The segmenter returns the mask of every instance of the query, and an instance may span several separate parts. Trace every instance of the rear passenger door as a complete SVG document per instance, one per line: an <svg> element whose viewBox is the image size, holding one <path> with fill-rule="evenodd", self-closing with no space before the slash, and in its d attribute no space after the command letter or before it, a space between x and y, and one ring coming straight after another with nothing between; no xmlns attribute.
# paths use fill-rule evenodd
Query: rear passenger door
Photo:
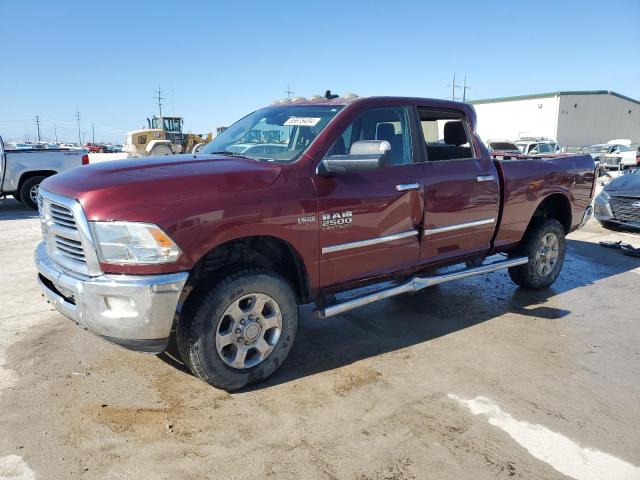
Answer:
<svg viewBox="0 0 640 480"><path fill-rule="evenodd" d="M498 218L500 190L497 169L489 156L483 157L471 140L469 125L462 111L440 110L419 107L417 110L423 136L426 160L424 164L425 170L425 200L424 235L421 256L423 264L476 253L483 254L489 249Z"/></svg>

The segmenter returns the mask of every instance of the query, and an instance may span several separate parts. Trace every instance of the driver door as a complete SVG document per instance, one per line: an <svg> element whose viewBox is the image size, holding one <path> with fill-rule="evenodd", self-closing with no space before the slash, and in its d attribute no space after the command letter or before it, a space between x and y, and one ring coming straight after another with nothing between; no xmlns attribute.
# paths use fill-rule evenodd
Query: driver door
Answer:
<svg viewBox="0 0 640 480"><path fill-rule="evenodd" d="M353 143L360 140L387 140L391 146L389 162L376 171L352 171L326 176L314 174L313 179L319 202L320 285L324 287L391 273L412 267L419 258L420 248L418 229L422 219L424 206L423 165L414 161L414 149L409 111L406 106L391 106L371 109L361 113L336 141L326 156L348 154Z"/></svg>

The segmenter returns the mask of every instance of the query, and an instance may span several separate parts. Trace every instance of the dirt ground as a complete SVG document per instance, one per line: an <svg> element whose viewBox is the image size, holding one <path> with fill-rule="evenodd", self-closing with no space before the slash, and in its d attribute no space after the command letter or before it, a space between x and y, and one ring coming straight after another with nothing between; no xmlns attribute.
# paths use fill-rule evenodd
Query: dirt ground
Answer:
<svg viewBox="0 0 640 480"><path fill-rule="evenodd" d="M41 297L36 282L32 253L41 236L37 217L12 199L0 200L0 413L0 478L81 479L329 479L640 478L640 314L640 260L597 245L598 239L620 238L640 247L640 235L608 232L594 222L569 237L566 263L559 279L549 291L532 292L516 289L505 271L439 286L415 295L396 297L332 319L318 320L305 308L297 345L290 359L268 382L234 395L219 391L190 376L172 357L133 353L107 343L81 329L51 308Z"/></svg>

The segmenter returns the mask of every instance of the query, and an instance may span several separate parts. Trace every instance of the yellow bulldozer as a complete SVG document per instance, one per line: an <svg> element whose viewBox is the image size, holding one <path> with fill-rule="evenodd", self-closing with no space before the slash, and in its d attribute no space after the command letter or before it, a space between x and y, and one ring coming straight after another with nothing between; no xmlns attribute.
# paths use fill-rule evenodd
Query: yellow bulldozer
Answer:
<svg viewBox="0 0 640 480"><path fill-rule="evenodd" d="M188 133L183 133L182 129L183 123L183 117L154 116L152 119L147 119L147 124L148 128L132 131L127 133L126 139L123 150L129 154L135 156L168 155L184 153L194 153L205 144L212 139L212 134L201 135Z"/></svg>

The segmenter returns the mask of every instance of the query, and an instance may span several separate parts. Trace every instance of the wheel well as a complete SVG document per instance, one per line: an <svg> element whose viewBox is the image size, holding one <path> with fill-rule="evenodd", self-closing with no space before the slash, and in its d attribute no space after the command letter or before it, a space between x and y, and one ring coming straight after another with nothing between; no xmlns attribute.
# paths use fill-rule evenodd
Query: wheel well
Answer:
<svg viewBox="0 0 640 480"><path fill-rule="evenodd" d="M543 200L534 212L532 220L540 217L549 218L553 218L559 221L562 225L566 234L568 234L571 228L572 222L572 212L570 202L566 196L562 194L553 194Z"/></svg>
<svg viewBox="0 0 640 480"><path fill-rule="evenodd" d="M310 297L307 272L304 263L296 250L288 243L278 238L269 236L251 236L230 241L217 246L202 257L191 272L188 283L193 289L198 284L214 277L217 273L233 271L241 267L259 267L271 269L283 276L293 287L300 303L307 303Z"/></svg>
<svg viewBox="0 0 640 480"><path fill-rule="evenodd" d="M44 176L46 177L51 176L57 173L56 171L48 170L43 170L39 171L29 171L22 174L19 180L17 188L17 192L19 192L24 182L31 178L38 176Z"/></svg>

